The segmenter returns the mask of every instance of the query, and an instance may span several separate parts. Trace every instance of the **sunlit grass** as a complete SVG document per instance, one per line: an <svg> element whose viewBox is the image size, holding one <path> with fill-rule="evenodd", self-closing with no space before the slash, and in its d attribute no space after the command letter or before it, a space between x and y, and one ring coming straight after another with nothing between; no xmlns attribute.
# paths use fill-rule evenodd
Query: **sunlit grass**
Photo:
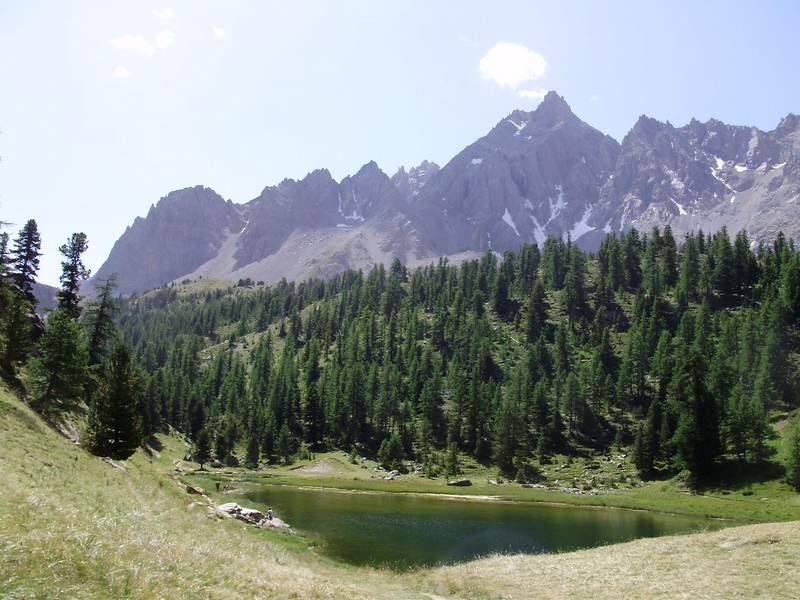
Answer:
<svg viewBox="0 0 800 600"><path fill-rule="evenodd" d="M203 497L187 494L174 478L182 478L209 491L213 502L226 499L215 491L214 481L222 479L218 471L193 476L195 465L181 461L188 445L178 437L162 437L163 447L151 455L140 452L122 464L124 471L90 455L42 423L27 407L0 389L0 474L0 598L413 598L708 597L748 596L791 597L800 586L800 522L728 528L718 532L644 540L567 554L493 557L462 565L399 573L342 565L314 553L304 538L209 515L209 502ZM411 475L389 483L374 475L371 464L350 464L343 452L331 456L333 472L318 472L314 480L304 469L329 456L316 456L314 461L253 473L228 469L231 480L244 485L249 477L270 482L327 484L376 490L470 493L533 501L606 501L679 513L740 504L760 518L786 518L798 509L798 497L776 483L754 486L752 496L715 490L707 496L691 496L664 482L598 496L565 495L493 481L496 476L473 465L469 475L476 482L472 488L449 489L441 476L435 479ZM574 476L582 476L584 466L573 460Z"/></svg>

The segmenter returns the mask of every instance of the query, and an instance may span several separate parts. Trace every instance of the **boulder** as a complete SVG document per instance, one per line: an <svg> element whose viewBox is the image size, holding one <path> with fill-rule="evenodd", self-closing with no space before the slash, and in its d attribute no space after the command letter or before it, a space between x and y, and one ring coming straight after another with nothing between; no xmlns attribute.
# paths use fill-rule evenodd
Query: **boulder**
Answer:
<svg viewBox="0 0 800 600"><path fill-rule="evenodd" d="M224 513L249 523L260 524L266 520L265 516L262 512L255 509L240 506L239 504L233 502L220 505L217 508L218 512Z"/></svg>
<svg viewBox="0 0 800 600"><path fill-rule="evenodd" d="M200 495L204 495L204 491L200 488L189 485L186 485L186 489L187 493L192 494Z"/></svg>
<svg viewBox="0 0 800 600"><path fill-rule="evenodd" d="M446 484L448 485L453 486L471 486L472 484L471 480L467 478L464 478L456 480L450 481Z"/></svg>

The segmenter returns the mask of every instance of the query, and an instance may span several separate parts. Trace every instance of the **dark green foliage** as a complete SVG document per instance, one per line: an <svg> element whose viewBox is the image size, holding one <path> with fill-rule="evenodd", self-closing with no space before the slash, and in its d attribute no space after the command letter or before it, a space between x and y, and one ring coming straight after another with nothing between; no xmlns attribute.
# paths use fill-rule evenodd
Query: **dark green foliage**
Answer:
<svg viewBox="0 0 800 600"><path fill-rule="evenodd" d="M671 408L677 419L677 425L672 442L676 450L675 460L679 467L687 470L694 478L699 479L711 473L721 453L719 417L719 411L714 398L709 392L705 383L706 368L704 358L694 349L690 349L680 357L670 386L669 397Z"/></svg>
<svg viewBox="0 0 800 600"><path fill-rule="evenodd" d="M140 415L138 377L132 364L128 350L125 346L119 345L109 360L104 376L98 381L96 390L93 396L89 414L88 435L88 449L95 455L108 457L117 460L124 460L133 454L142 441L141 419Z"/></svg>
<svg viewBox="0 0 800 600"><path fill-rule="evenodd" d="M258 439L255 435L251 435L248 439L246 449L245 462L245 466L250 469L258 468L260 456L260 445Z"/></svg>
<svg viewBox="0 0 800 600"><path fill-rule="evenodd" d="M13 280L29 302L35 305L37 301L33 293L33 284L39 269L41 251L41 239L36 221L31 219L23 226L14 242L14 246L11 252L11 259L10 270Z"/></svg>
<svg viewBox="0 0 800 600"><path fill-rule="evenodd" d="M84 389L89 379L89 358L87 349L81 340L81 332L79 327L65 310L59 309L49 315L46 329L39 341L38 348L39 354L28 362L32 388L40 405L50 408L56 408L55 404L66 407L82 398Z"/></svg>
<svg viewBox="0 0 800 600"><path fill-rule="evenodd" d="M382 441L377 454L379 462L383 468L389 471L394 470L403 470L402 461L404 457L404 451L400 440L395 434L389 438Z"/></svg>
<svg viewBox="0 0 800 600"><path fill-rule="evenodd" d="M535 457L542 461L557 452L574 455L607 450L613 441L631 450L643 476L685 468L699 482L725 457L754 461L766 459L770 412L796 407L797 254L785 239L757 255L745 247L746 233L732 244L724 231L711 238L691 233L679 249L669 228L643 236L634 230L605 239L596 257L553 237L541 249L526 246L498 261L494 252L454 267L446 259L410 272L395 261L388 270L378 265L372 272L348 271L326 281L229 288L194 295L167 287L121 303L121 336L144 371L148 420L195 435L210 427L221 455L238 444L269 460L289 460L299 448L357 450L394 467L413 457L429 472L454 471L452 457L462 455L495 465L512 478Z"/></svg>
<svg viewBox="0 0 800 600"><path fill-rule="evenodd" d="M800 424L796 417L786 438L784 459L786 468L786 475L787 481L796 491L800 492Z"/></svg>
<svg viewBox="0 0 800 600"><path fill-rule="evenodd" d="M112 275L107 280L97 283L95 287L97 294L96 299L87 303L81 323L84 330L84 335L88 349L91 364L96 365L101 363L109 355L118 336L118 328L115 320L119 312L119 306L113 297L113 293L117 286L116 276Z"/></svg>
<svg viewBox="0 0 800 600"><path fill-rule="evenodd" d="M59 308L65 310L73 319L77 319L81 312L80 302L82 298L79 294L80 283L89 277L90 272L82 262L81 256L88 248L87 236L83 233L74 233L70 238L67 243L59 247L59 251L64 257L62 264L62 274L60 278L62 287L57 295Z"/></svg>
<svg viewBox="0 0 800 600"><path fill-rule="evenodd" d="M4 377L12 381L16 379L18 368L28 360L32 349L31 335L33 330L32 319L34 307L26 297L16 289L3 285L0 289L0 308L2 312L2 330L0 334L0 364Z"/></svg>
<svg viewBox="0 0 800 600"><path fill-rule="evenodd" d="M199 464L202 471L203 465L211 459L211 450L212 440L210 432L204 428L198 432L194 443L192 447L192 456L195 462Z"/></svg>

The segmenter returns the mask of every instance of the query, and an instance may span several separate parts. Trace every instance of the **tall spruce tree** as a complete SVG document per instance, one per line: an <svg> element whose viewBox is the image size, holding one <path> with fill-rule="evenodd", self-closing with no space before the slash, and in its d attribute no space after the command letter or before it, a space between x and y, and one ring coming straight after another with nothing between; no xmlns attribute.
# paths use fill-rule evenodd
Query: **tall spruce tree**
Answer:
<svg viewBox="0 0 800 600"><path fill-rule="evenodd" d="M795 490L800 492L800 423L796 418L790 426L788 434L785 439L784 456L784 460L786 468L786 475L787 483Z"/></svg>
<svg viewBox="0 0 800 600"><path fill-rule="evenodd" d="M109 360L104 377L100 379L93 397L89 415L88 448L95 455L108 457L117 460L124 460L131 456L142 442L142 435L139 411L139 378L132 364L127 346L119 345Z"/></svg>
<svg viewBox="0 0 800 600"><path fill-rule="evenodd" d="M112 349L113 343L118 336L118 330L115 319L119 311L119 306L113 297L113 293L117 286L115 274L96 286L97 298L87 303L82 320L82 324L90 358L91 364L96 365L101 364L109 354Z"/></svg>
<svg viewBox="0 0 800 600"><path fill-rule="evenodd" d="M32 358L29 362L29 370L32 386L39 402L48 405L53 402L65 407L82 398L83 392L89 378L88 361L88 352L81 340L80 329L65 310L59 309L51 313L47 321L47 327L40 339L38 347L39 355Z"/></svg>
<svg viewBox="0 0 800 600"><path fill-rule="evenodd" d="M41 251L41 239L36 221L31 218L22 228L14 242L14 246L11 252L11 271L14 281L30 303L36 304L37 300L33 292L33 284L39 269Z"/></svg>
<svg viewBox="0 0 800 600"><path fill-rule="evenodd" d="M62 286L61 290L57 293L59 307L66 311L73 319L77 319L81 313L80 302L82 298L79 294L81 282L89 277L90 272L83 263L81 256L88 248L87 236L82 233L73 233L67 243L58 248L65 260L61 261L62 273L60 279Z"/></svg>
<svg viewBox="0 0 800 600"><path fill-rule="evenodd" d="M719 411L714 398L708 391L705 381L706 369L704 360L694 347L685 352L676 367L675 376L670 387L672 408L677 411L677 425L673 441L675 446L677 466L687 470L697 483L711 473L722 451L720 442Z"/></svg>

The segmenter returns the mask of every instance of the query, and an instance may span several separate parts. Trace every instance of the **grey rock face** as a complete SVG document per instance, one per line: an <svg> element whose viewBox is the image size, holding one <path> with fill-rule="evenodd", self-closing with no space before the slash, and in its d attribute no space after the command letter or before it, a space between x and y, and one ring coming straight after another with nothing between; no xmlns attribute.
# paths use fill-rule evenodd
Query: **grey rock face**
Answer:
<svg viewBox="0 0 800 600"><path fill-rule="evenodd" d="M108 258L95 275L95 280L105 280L115 272L118 276L119 292L125 294L157 287L187 274L216 255L230 230L240 230L244 223L237 206L223 198L210 189L199 186L171 192L150 208L147 217L136 219L115 244Z"/></svg>
<svg viewBox="0 0 800 600"><path fill-rule="evenodd" d="M600 187L613 169L619 152L619 143L579 120L562 98L551 92L534 112L516 111L497 124L489 134L466 148L429 181L413 201L413 213L418 228L440 254L453 254L467 250L480 251L490 248L500 251L517 249L525 243L542 243L548 235L581 237L585 222L598 200Z"/></svg>
<svg viewBox="0 0 800 600"><path fill-rule="evenodd" d="M550 235L571 239L585 249L596 249L605 235L635 227L643 232L670 224L678 240L688 231L715 232L725 225L731 235L746 228L752 241L772 239L781 229L789 238L800 239L800 118L791 113L771 132L709 120L677 128L642 115L621 144L579 120L562 97L551 91L534 112L513 111L482 138L462 150L444 168L427 161L406 171L403 167L390 178L372 161L337 184L326 169L315 171L299 181L288 180L266 188L258 197L243 205L227 202L211 190L199 187L169 193L143 218L137 218L118 241L97 277L118 273L121 293L140 291L186 277L210 276L234 279L245 277L269 282L313 276L328 277L351 267L368 270L378 262L387 264L396 258L411 267L447 256L459 258L477 255L489 248L498 252L516 250L526 243L542 243Z"/></svg>

